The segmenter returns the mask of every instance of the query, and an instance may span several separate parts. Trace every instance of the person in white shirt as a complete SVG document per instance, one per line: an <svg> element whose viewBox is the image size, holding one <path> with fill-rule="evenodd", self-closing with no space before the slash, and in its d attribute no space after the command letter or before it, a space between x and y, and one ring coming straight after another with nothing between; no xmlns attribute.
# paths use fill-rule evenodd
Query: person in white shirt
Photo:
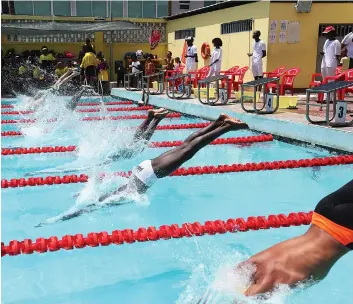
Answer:
<svg viewBox="0 0 353 304"><path fill-rule="evenodd" d="M194 44L193 46L194 39L191 37L189 37L185 39L187 43L188 48L185 56L186 60L186 72L193 72L197 70L198 55L197 54L197 48Z"/></svg>
<svg viewBox="0 0 353 304"><path fill-rule="evenodd" d="M338 65L338 63L341 53L341 46L340 42L336 38L336 29L332 26L327 26L322 34L325 34L327 38L323 47L323 51L319 53L324 57L322 57L321 70L322 77L323 79L328 76L335 76L335 71ZM330 98L333 99L334 94L330 94ZM325 94L325 100L327 97Z"/></svg>
<svg viewBox="0 0 353 304"><path fill-rule="evenodd" d="M141 70L141 64L138 60L136 55L134 56L132 56L132 61L130 65L128 66L131 68L131 72L134 74L140 72ZM132 75L130 79L131 79L130 83L131 87L135 87L137 88L140 76L136 75Z"/></svg>
<svg viewBox="0 0 353 304"><path fill-rule="evenodd" d="M349 59L349 64L348 69L352 69L353 67L353 32L350 32L344 37L341 43L343 43L342 44L341 48L347 50L347 56Z"/></svg>
<svg viewBox="0 0 353 304"><path fill-rule="evenodd" d="M260 39L261 33L260 31L256 30L253 34L254 43L253 46L253 52L248 54L249 57L252 57L252 72L255 80L263 78L263 65L262 58L266 57L266 46L265 42Z"/></svg>
<svg viewBox="0 0 353 304"><path fill-rule="evenodd" d="M329 26L324 30L323 34L325 34L327 38L323 47L323 51L319 53L323 56L322 59L321 70L323 78L327 76L335 76L335 70L338 64L338 61L341 54L341 46L340 42L336 39L336 32L334 27L333 26Z"/></svg>
<svg viewBox="0 0 353 304"><path fill-rule="evenodd" d="M222 61L222 50L221 48L222 44L222 40L219 38L215 38L212 40L213 46L214 44L214 49L211 56L211 60L210 69L209 73L207 77L213 76L216 75L216 76L220 74Z"/></svg>

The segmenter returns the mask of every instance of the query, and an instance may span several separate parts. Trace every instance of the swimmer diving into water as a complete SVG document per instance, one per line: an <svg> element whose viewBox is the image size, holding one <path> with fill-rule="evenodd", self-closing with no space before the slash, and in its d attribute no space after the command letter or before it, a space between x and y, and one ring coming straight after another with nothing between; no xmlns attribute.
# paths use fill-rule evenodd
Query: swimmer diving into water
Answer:
<svg viewBox="0 0 353 304"><path fill-rule="evenodd" d="M156 110L152 109L148 111L147 117L137 129L130 144L125 147L118 150L114 155L110 156L108 160L98 166L110 164L121 159L132 159L136 154L141 153L148 143L162 119L165 118L169 111L163 108ZM92 167L83 167L72 169L72 162L52 169L47 169L30 173L26 173L25 176L31 176L46 173L44 174L67 173L83 170Z"/></svg>
<svg viewBox="0 0 353 304"><path fill-rule="evenodd" d="M109 193L98 198L97 202L89 205L82 209L73 211L69 211L63 214L47 220L36 227L40 227L44 224L49 224L61 221L65 221L93 211L101 206L110 206L126 204L126 197L130 194L136 193L141 194L145 193L152 185L157 180L168 176L196 154L199 150L203 148L220 136L232 130L237 130L248 129L247 124L239 120L230 117L225 114L221 114L218 119L208 126L192 134L184 141L182 145L174 148L151 160L145 160L134 169L128 183ZM100 203L116 195L121 195L119 199L105 204Z"/></svg>

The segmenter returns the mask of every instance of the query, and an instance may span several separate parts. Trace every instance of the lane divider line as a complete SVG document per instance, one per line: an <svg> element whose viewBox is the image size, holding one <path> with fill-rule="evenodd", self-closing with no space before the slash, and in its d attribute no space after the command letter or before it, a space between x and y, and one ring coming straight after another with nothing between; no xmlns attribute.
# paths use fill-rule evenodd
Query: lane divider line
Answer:
<svg viewBox="0 0 353 304"><path fill-rule="evenodd" d="M20 155L29 154L54 153L77 152L77 146L73 145L69 146L52 146L40 147L18 148L13 149L11 148L1 148L1 156ZM211 145L237 144L247 144L259 142L273 141L273 135L258 135L260 136L237 137L223 138L219 138L209 144ZM149 147L153 148L170 147L174 147L182 145L184 141L163 141L161 142L153 142L149 144Z"/></svg>
<svg viewBox="0 0 353 304"><path fill-rule="evenodd" d="M294 160L278 161L254 163L238 164L211 166L201 166L185 168L180 168L173 172L169 177L212 174L220 174L240 172L262 171L273 170L290 169L325 166L331 166L353 164L353 154L345 155L317 158ZM63 184L86 183L88 180L88 175L84 174L74 175L57 176L35 177L25 178L1 179L1 188L15 188L19 187L53 185ZM126 172L118 172L114 173L115 176L130 177L132 173L130 170Z"/></svg>
<svg viewBox="0 0 353 304"><path fill-rule="evenodd" d="M92 121L113 120L120 120L141 119L146 119L148 115L123 115L119 116L112 116L92 117L85 117L78 120L80 121ZM1 120L1 124L15 124L20 123L27 124L31 124L36 122L36 120L30 119L23 119L19 120ZM171 113L166 115L166 118L180 118L182 114L178 113ZM53 123L57 121L57 120L58 119L54 118L52 119L48 119L47 122L49 123Z"/></svg>
<svg viewBox="0 0 353 304"><path fill-rule="evenodd" d="M30 239L26 239L22 241L13 240L7 245L1 244L1 257L6 255L13 256L27 254L51 252L62 250L68 250L79 249L87 247L94 247L114 245L131 244L137 242L147 242L163 240L186 238L229 233L246 232L252 230L258 230L285 227L307 225L311 223L313 211L308 212L302 212L276 215L272 214L267 217L263 216L251 216L246 219L242 218L231 218L225 221L221 220L207 221L203 224L199 222L178 224L167 225L163 225L158 228L154 226L150 226L146 228L142 227L135 230L131 229L115 230L110 234L104 231L98 233L94 232L88 233L86 237L83 234L65 235L59 239L56 235L48 238L39 237L35 241Z"/></svg>
<svg viewBox="0 0 353 304"><path fill-rule="evenodd" d="M203 128L211 124L211 122L208 122L204 123L197 123L183 124L179 124L163 125L157 126L156 130L175 130L192 129ZM24 134L22 132L18 131L3 131L2 133L1 131L1 136L6 137L20 136L24 136Z"/></svg>
<svg viewBox="0 0 353 304"><path fill-rule="evenodd" d="M109 112L124 111L124 112L135 111L144 111L148 110L153 109L153 106L142 106L140 107L125 107L111 108L107 108L103 109ZM29 110L25 111L9 111L1 112L2 115L22 115L31 114L35 113L35 111ZM100 112L102 109L100 108L91 108L87 109L79 109L74 112L87 113L93 113Z"/></svg>

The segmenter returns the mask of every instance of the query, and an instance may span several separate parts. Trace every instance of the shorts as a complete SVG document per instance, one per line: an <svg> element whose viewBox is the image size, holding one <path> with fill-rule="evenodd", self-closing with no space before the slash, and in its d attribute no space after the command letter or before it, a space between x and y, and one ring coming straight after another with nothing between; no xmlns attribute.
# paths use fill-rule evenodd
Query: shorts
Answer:
<svg viewBox="0 0 353 304"><path fill-rule="evenodd" d="M152 166L151 160L145 160L136 167L134 169L132 173L132 175L139 179L146 187L151 187L153 184L158 178L155 173Z"/></svg>
<svg viewBox="0 0 353 304"><path fill-rule="evenodd" d="M92 65L93 66L87 66L85 69L85 76L88 77L96 77L96 67Z"/></svg>
<svg viewBox="0 0 353 304"><path fill-rule="evenodd" d="M82 68L80 70L80 75L83 76L85 75L85 70L86 69Z"/></svg>
<svg viewBox="0 0 353 304"><path fill-rule="evenodd" d="M254 77L260 77L258 76L262 77L263 75L263 68L262 64L258 65L260 64L253 64L252 67L252 72Z"/></svg>
<svg viewBox="0 0 353 304"><path fill-rule="evenodd" d="M353 249L353 180L352 180L341 188L322 199L316 207L313 214L312 223L331 235L334 239L350 249Z"/></svg>

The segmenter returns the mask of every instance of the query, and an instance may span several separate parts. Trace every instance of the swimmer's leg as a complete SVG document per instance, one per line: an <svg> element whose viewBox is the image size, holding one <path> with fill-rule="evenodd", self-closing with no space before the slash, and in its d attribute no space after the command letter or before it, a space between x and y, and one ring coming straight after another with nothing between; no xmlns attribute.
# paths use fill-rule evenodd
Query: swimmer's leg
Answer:
<svg viewBox="0 0 353 304"><path fill-rule="evenodd" d="M79 101L83 94L86 90L86 89L84 86L79 92L75 94L69 102L68 101L67 108L71 109L69 110L74 110L77 106L79 102Z"/></svg>
<svg viewBox="0 0 353 304"><path fill-rule="evenodd" d="M149 125L147 129L142 135L141 137L146 141L149 141L154 133L158 125L163 118L170 112L162 108L161 109L154 111L154 117L152 121Z"/></svg>
<svg viewBox="0 0 353 304"><path fill-rule="evenodd" d="M196 138L209 132L217 128L224 123L224 119L227 118L228 118L228 116L224 114L221 114L217 120L216 120L211 124L193 133L188 137L186 139L183 143L183 144L177 147L166 152L159 157L166 156L171 153L174 153L175 150L181 150L185 148L188 144L189 143Z"/></svg>
<svg viewBox="0 0 353 304"><path fill-rule="evenodd" d="M249 128L246 124L238 120L228 117L225 114L223 117L223 122L219 121L219 125L214 129L206 133L199 136L193 139L185 145L173 149L167 153L165 153L158 157L152 160L152 166L157 177L160 178L166 177L172 173L188 160L192 158L198 151L213 141L220 136L232 130L237 130Z"/></svg>
<svg viewBox="0 0 353 304"><path fill-rule="evenodd" d="M142 136L145 132L150 124L154 117L154 111L149 109L147 117L136 130L136 131L133 137L133 142L137 142L137 141L141 140Z"/></svg>

